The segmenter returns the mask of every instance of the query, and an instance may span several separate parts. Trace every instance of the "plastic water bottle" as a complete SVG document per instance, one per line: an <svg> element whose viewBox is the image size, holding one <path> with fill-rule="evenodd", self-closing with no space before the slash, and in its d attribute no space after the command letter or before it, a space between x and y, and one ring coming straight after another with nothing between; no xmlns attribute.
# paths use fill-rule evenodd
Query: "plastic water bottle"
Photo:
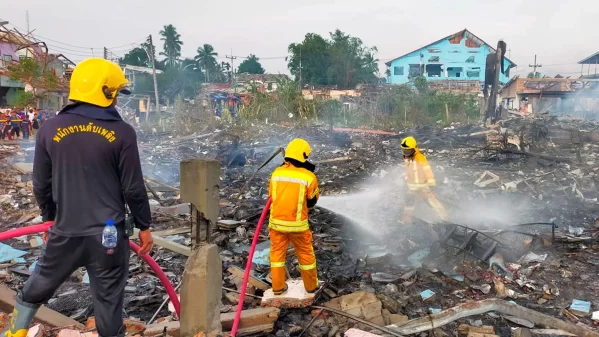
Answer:
<svg viewBox="0 0 599 337"><path fill-rule="evenodd" d="M114 220L108 220L105 227L103 231L102 239L102 243L104 247L109 248L115 248L117 245L117 238L118 240L117 233L118 233L116 228L114 224Z"/></svg>

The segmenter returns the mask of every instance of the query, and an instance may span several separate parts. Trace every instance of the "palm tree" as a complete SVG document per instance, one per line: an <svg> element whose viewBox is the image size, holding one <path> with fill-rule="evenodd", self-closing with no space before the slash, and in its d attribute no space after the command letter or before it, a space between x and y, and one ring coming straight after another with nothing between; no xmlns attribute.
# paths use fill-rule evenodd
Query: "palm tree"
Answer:
<svg viewBox="0 0 599 337"><path fill-rule="evenodd" d="M221 68L225 74L225 77L227 82L231 82L232 76L231 69L231 65L227 62L223 62L225 61L221 62Z"/></svg>
<svg viewBox="0 0 599 337"><path fill-rule="evenodd" d="M367 72L371 74L375 74L378 75L379 71L378 64L379 60L375 57L373 53L368 53L364 56L363 63L363 64Z"/></svg>
<svg viewBox="0 0 599 337"><path fill-rule="evenodd" d="M200 66L205 72L206 80L208 82L210 81L209 74L211 71L215 69L217 65L216 61L216 57L219 54L215 52L213 46L209 44L205 44L197 49L197 54L194 59L197 61Z"/></svg>
<svg viewBox="0 0 599 337"><path fill-rule="evenodd" d="M161 39L164 43L163 46L164 52L161 52L160 55L166 56L165 64L172 67L176 65L181 54L181 47L184 43L180 40L181 36L173 25L169 24L164 26L162 30L158 33L162 36Z"/></svg>

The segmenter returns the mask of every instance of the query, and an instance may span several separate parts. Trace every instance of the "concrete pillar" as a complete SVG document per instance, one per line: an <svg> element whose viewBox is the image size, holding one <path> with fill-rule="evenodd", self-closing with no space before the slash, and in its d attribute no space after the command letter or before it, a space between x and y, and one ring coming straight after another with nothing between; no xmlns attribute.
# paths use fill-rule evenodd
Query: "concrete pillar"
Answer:
<svg viewBox="0 0 599 337"><path fill-rule="evenodd" d="M181 198L186 202L191 203L192 237L192 248L196 248L201 243L206 243L210 242L210 228L216 223L219 213L219 204L220 162L217 160L205 160L194 159L190 160L185 160L180 163L180 172Z"/></svg>
<svg viewBox="0 0 599 337"><path fill-rule="evenodd" d="M216 330L221 331L220 311L222 292L222 265L217 245L210 244L202 246L193 252L186 264L180 296L181 300L181 322L180 337L192 337L201 332L207 333Z"/></svg>

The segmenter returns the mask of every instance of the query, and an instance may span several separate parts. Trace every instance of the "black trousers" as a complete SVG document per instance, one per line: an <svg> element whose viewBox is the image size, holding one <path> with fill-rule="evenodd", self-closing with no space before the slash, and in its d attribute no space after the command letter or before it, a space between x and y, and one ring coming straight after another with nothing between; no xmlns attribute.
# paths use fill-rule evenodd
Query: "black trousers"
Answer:
<svg viewBox="0 0 599 337"><path fill-rule="evenodd" d="M102 235L79 237L65 237L50 232L41 256L34 271L25 284L20 295L22 301L32 304L44 304L50 299L61 284L79 267L86 267L90 280L90 287L92 294L94 312L98 334L102 337L116 336L122 333L123 320L122 316L124 297L124 289L128 278L129 258L130 253L129 242L122 228L118 228L119 238L117 245L114 249L107 249L102 244Z"/></svg>

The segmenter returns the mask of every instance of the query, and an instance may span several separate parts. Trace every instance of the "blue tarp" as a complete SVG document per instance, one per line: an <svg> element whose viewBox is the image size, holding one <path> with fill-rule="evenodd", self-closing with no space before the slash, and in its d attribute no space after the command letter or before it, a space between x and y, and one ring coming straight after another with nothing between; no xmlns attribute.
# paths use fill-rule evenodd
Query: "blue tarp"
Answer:
<svg viewBox="0 0 599 337"><path fill-rule="evenodd" d="M12 248L11 246L4 244L0 243L0 263L11 261L21 257L28 253L27 252Z"/></svg>

